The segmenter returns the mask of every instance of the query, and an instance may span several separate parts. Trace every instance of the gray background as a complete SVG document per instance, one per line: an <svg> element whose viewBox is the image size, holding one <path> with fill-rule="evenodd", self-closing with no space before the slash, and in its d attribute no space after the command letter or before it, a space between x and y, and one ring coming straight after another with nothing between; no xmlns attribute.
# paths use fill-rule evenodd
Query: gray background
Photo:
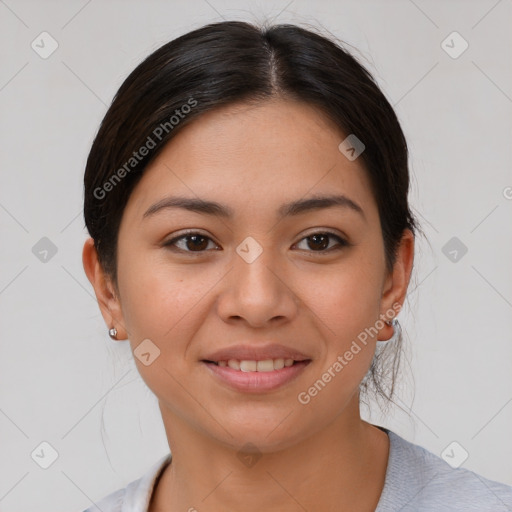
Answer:
<svg viewBox="0 0 512 512"><path fill-rule="evenodd" d="M94 135L112 97L124 78L143 58L166 41L209 22L227 19L305 23L321 26L355 47L397 111L410 145L413 180L411 200L429 241L418 239L415 271L406 307L399 316L407 337L410 370L406 367L396 406L383 418L375 408L365 416L440 455L453 440L470 454L462 465L492 479L512 484L512 342L512 216L511 133L512 87L511 30L512 4L511 0L451 1L291 1L261 2L209 0L170 1L46 1L0 0L0 127L1 153L0 224L1 228L0 275L1 348L0 369L0 512L82 510L99 498L141 476L168 448L156 400L137 374L128 343L112 343L82 266L81 253L86 236L82 214L84 164ZM455 30L470 44L464 54L452 59L441 43ZM45 30L58 42L58 49L45 60L30 46ZM48 469L42 469L30 454L40 453L43 440L53 446L59 457ZM455 236L468 250L454 261L454 246L446 245ZM454 51L461 48L461 40L447 41ZM47 236L58 252L40 252L49 246ZM463 453L457 444L455 458Z"/></svg>

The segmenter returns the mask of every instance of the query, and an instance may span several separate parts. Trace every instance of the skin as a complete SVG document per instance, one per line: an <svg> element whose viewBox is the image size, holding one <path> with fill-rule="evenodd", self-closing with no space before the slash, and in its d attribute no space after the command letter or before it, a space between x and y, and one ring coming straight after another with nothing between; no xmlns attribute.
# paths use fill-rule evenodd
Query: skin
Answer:
<svg viewBox="0 0 512 512"><path fill-rule="evenodd" d="M196 511L367 511L374 511L383 488L389 450L388 435L359 417L359 385L371 364L376 340L390 339L394 328L385 324L358 354L305 406L297 400L347 349L364 329L374 325L394 305L403 304L413 265L414 236L405 230L392 273L386 271L383 240L377 207L361 158L350 162L337 148L346 135L309 105L289 100L275 99L254 105L236 104L206 113L179 132L150 165L132 193L124 211L118 239L118 290L101 268L91 238L84 243L83 267L93 286L107 327L116 326L119 340L128 338L133 350L147 337L160 349L160 356L147 366L134 358L141 376L157 397L173 459L158 482L150 506L151 512ZM237 392L216 380L201 361L211 351L245 342L260 345L269 340L299 349L313 360L297 378L274 391L256 394ZM157 201L172 194L218 201L235 210L231 220L175 208L142 219L145 211ZM321 194L344 194L362 207L365 217L348 208L330 207L276 221L276 210L285 202ZM187 238L177 243L183 253L162 245L191 228L208 237L198 252ZM235 252L238 245L250 235L264 250L256 260L249 264ZM236 454L248 442L256 445L262 457L251 468L244 465ZM328 230L351 243L340 248L337 238L329 238L329 248L321 248L307 237Z"/></svg>

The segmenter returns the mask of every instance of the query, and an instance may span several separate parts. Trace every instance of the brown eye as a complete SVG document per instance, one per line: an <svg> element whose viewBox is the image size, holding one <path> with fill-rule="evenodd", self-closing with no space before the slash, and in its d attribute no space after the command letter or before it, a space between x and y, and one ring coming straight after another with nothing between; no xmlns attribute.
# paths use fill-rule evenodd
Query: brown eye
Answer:
<svg viewBox="0 0 512 512"><path fill-rule="evenodd" d="M347 241L338 235L328 232L317 232L303 238L297 245L306 241L307 248L301 248L308 252L325 253L329 253L334 250L338 250L342 248L350 245ZM179 252L200 253L207 251L210 241L218 250L218 246L208 237L198 232L191 232L175 238L163 245ZM338 242L333 245L330 244L334 240Z"/></svg>
<svg viewBox="0 0 512 512"><path fill-rule="evenodd" d="M176 248L180 251L187 252L203 252L207 249L209 242L213 242L210 238L206 236L196 232L192 232L175 238L164 244L167 247Z"/></svg>
<svg viewBox="0 0 512 512"><path fill-rule="evenodd" d="M329 235L323 234L316 234L308 237L309 244L308 242L308 244L311 249L315 250L319 249L321 250L326 249L329 245Z"/></svg>
<svg viewBox="0 0 512 512"><path fill-rule="evenodd" d="M207 238L201 235L190 235L183 238L187 239L189 240L185 242L186 248L193 251L198 250L205 250L208 245Z"/></svg>
<svg viewBox="0 0 512 512"><path fill-rule="evenodd" d="M310 252L329 252L332 250L336 250L349 245L348 242L339 236L333 233L327 232L317 232L319 233L314 233L302 239L300 243L305 240L307 246L306 250ZM337 240L337 245L331 246L329 241L333 239Z"/></svg>

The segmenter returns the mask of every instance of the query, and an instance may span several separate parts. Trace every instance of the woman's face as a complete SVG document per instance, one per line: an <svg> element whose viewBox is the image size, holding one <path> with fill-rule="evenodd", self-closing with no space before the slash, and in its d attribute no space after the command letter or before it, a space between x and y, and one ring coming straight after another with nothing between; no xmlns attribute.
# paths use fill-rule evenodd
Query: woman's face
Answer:
<svg viewBox="0 0 512 512"><path fill-rule="evenodd" d="M388 339L393 330L377 321L405 294L406 283L386 272L383 242L377 207L360 157L351 162L337 147L345 137L314 108L298 102L275 100L252 106L241 104L209 112L183 129L148 168L131 195L122 218L118 242L119 311L113 313L115 326L126 326L139 372L158 400L167 429L176 421L235 448L252 441L262 453L297 443L344 416L351 422L358 413L358 387L371 363L377 338ZM309 361L283 370L293 376L276 386L276 374L243 372L206 363L215 351L236 347L262 349L277 343L292 352L298 351ZM216 203L222 208L189 209L177 206L150 209L162 201L177 197ZM340 204L313 208L289 208L285 205L323 196L341 196ZM239 388L219 376L215 370L238 375ZM377 324L381 329L366 334L366 345L360 333ZM256 385L260 375L268 388ZM324 384L310 390L320 378ZM186 238L186 229L197 235ZM246 357L257 361L267 357Z"/></svg>

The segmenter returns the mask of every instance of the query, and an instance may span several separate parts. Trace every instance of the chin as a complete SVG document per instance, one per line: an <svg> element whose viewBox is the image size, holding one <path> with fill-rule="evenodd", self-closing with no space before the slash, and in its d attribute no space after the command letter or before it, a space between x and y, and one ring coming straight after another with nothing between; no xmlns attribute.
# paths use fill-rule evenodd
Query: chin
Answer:
<svg viewBox="0 0 512 512"><path fill-rule="evenodd" d="M287 422L286 417L283 413L272 416L268 415L264 417L257 418L253 415L249 415L242 421L225 421L221 424L224 428L219 427L212 436L216 438L223 444L227 445L232 449L236 451L246 451L250 452L254 450L257 453L274 453L292 446L308 436L306 432L297 430L297 421L295 420L292 424Z"/></svg>

